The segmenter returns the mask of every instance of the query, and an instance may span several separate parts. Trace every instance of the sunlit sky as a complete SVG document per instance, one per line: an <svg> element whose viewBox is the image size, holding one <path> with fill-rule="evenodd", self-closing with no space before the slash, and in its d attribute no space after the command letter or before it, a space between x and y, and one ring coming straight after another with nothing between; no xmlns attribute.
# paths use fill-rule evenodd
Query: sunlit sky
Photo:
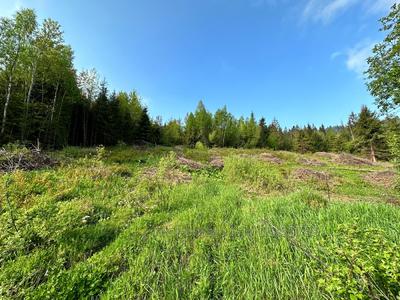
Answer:
<svg viewBox="0 0 400 300"><path fill-rule="evenodd" d="M373 100L366 88L364 79L365 61L370 53L373 44L381 40L383 36L378 20L387 13L395 0L160 0L84 0L0 0L0 16L10 16L20 7L34 8L40 19L50 17L60 22L65 33L66 42L75 50L75 65L78 70L96 68L101 75L105 77L111 90L137 90L153 116L162 115L164 122L173 117L183 119L187 112L194 110L198 101L202 99L208 109L214 111L225 104L235 116L248 115L253 111L258 118L264 116L270 122L275 116L283 126L302 125L308 123L332 125L344 122L351 111L358 111L363 103L373 107Z"/></svg>

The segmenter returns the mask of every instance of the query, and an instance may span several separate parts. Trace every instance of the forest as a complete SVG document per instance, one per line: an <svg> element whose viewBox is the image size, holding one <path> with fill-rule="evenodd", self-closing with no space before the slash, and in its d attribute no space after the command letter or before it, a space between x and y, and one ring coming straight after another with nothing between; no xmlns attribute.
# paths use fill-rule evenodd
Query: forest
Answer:
<svg viewBox="0 0 400 300"><path fill-rule="evenodd" d="M11 18L1 18L0 75L2 117L1 122L1 143L39 144L46 148L57 149L67 146L84 146L128 144L179 145L214 147L259 148L292 151L303 153L320 151L357 153L369 157L373 160L380 159L389 160L391 156L387 142L388 134L400 129L399 117L392 114L383 116L364 106L359 111L350 113L347 123L336 126L323 126L317 127L312 124L303 127L281 128L277 119L268 121L262 116L258 121L254 115L234 117L225 106L212 113L206 109L204 103L200 100L195 111L188 113L184 120L174 119L163 122L161 117L150 118L148 108L143 104L139 95L135 90L128 92L116 92L111 90L95 69L76 71L73 62L74 56L72 47L65 43L61 24L51 19L46 19L39 24L34 11L30 9L22 9Z"/></svg>

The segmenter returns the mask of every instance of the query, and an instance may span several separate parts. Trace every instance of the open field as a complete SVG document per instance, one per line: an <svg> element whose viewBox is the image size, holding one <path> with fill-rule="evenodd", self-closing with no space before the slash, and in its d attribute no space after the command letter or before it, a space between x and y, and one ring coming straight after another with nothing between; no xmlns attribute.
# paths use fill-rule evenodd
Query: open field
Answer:
<svg viewBox="0 0 400 300"><path fill-rule="evenodd" d="M1 212L0 217L0 297L23 299L129 298L144 299L307 299L340 298L363 299L372 298L393 299L400 294L400 193L395 188L395 176L390 163L371 164L367 161L348 155L321 153L303 155L286 152L270 152L263 150L208 149L203 150L161 147L142 149L123 146L107 149L68 148L52 154L58 162L54 167L30 171L18 170L0 175Z"/></svg>

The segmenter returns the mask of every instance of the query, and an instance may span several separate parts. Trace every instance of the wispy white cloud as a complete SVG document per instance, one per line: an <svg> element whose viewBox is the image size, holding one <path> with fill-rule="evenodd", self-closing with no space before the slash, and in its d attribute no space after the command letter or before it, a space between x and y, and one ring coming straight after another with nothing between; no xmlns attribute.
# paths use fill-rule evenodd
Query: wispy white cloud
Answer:
<svg viewBox="0 0 400 300"><path fill-rule="evenodd" d="M392 5L396 3L400 3L400 0L375 0L373 1L367 1L367 5L366 8L368 13L376 14L379 13L384 13L388 11Z"/></svg>
<svg viewBox="0 0 400 300"><path fill-rule="evenodd" d="M0 1L0 16L3 17L8 17L12 16L15 12L23 7L24 7L24 2L23 4L22 0L16 0L12 1Z"/></svg>
<svg viewBox="0 0 400 300"><path fill-rule="evenodd" d="M324 24L327 24L334 20L336 17L346 12L346 11L354 6L359 5L363 12L364 13L372 13L374 14L383 13L389 10L391 6L395 3L400 3L400 0L306 0L302 13L302 20L305 21L311 20L316 22L320 22Z"/></svg>
<svg viewBox="0 0 400 300"><path fill-rule="evenodd" d="M339 51L335 51L337 52L333 52L330 56L330 59L333 60L334 60L338 57L342 55L343 55L343 53Z"/></svg>
<svg viewBox="0 0 400 300"><path fill-rule="evenodd" d="M303 11L303 19L308 20L319 21L325 24L330 22L338 15L345 11L352 6L356 4L360 0L308 0L305 7Z"/></svg>
<svg viewBox="0 0 400 300"><path fill-rule="evenodd" d="M346 66L348 70L356 73L360 77L362 77L364 72L367 70L368 66L367 62L367 58L371 55L375 42L368 41L364 41L360 43L349 49L345 54L346 56Z"/></svg>

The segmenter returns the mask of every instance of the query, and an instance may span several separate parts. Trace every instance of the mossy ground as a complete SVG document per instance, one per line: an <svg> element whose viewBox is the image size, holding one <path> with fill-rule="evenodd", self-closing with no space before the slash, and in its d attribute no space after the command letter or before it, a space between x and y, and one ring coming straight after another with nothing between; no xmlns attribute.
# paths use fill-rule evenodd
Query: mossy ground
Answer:
<svg viewBox="0 0 400 300"><path fill-rule="evenodd" d="M0 218L0 297L26 299L127 298L146 299L205 299L216 298L239 299L319 299L330 296L317 284L320 271L316 268L314 253L319 241L334 240L340 233L340 224L356 224L361 227L381 229L388 240L400 244L400 211L397 205L400 194L394 187L386 187L363 180L366 172L381 171L390 168L389 164L354 166L337 164L326 158L283 152L270 152L283 163L273 163L258 158L265 150L206 149L202 150L160 147L145 149L136 149L126 146L97 151L93 149L67 148L54 154L61 163L55 168L30 171L17 171L0 176L1 213ZM171 151L204 164L204 170L190 170L176 163ZM311 177L303 180L292 176L299 167L329 174L326 180ZM221 170L208 167L207 163L215 156L223 158L225 167ZM311 166L302 164L300 158L323 160L323 165ZM191 180L174 180L172 174L184 174ZM150 168L155 171L152 177L144 171ZM180 172L171 173L171 168Z"/></svg>

